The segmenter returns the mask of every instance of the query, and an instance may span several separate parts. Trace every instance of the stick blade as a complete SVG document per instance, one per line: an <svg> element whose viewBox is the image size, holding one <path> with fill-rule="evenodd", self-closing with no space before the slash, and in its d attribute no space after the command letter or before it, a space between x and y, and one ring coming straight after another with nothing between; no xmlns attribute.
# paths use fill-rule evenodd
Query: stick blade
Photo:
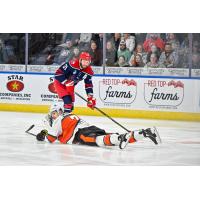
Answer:
<svg viewBox="0 0 200 200"><path fill-rule="evenodd" d="M30 126L25 132L27 133L33 128L34 128L35 125L34 124Z"/></svg>

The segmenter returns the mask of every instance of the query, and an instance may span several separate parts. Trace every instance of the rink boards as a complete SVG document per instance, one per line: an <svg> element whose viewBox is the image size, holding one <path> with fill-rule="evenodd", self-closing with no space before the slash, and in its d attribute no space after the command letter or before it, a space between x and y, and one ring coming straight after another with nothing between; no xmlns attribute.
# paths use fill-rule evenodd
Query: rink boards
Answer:
<svg viewBox="0 0 200 200"><path fill-rule="evenodd" d="M200 79L176 78L153 77L115 76L110 75L104 76L93 76L94 95L97 100L97 107L101 109L111 116L116 117L150 118L155 119L166 119L183 120L200 121ZM9 111L38 112L47 112L50 104L58 98L53 85L53 75L49 74L29 74L21 73L17 74L3 73L0 76L0 110ZM86 107L86 103L76 95L75 113L83 115L101 115L101 114ZM76 87L76 92L86 98L84 83L82 80Z"/></svg>

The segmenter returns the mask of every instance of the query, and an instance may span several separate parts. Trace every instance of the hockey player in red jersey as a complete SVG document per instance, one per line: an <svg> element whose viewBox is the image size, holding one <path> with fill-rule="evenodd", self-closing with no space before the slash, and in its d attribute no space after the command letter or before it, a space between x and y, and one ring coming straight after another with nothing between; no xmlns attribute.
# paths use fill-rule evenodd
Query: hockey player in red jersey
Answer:
<svg viewBox="0 0 200 200"><path fill-rule="evenodd" d="M89 124L81 119L77 116L73 114L65 115L63 118L63 107L56 103L51 106L49 114L52 120L52 123L48 123L50 122L45 120L46 128L36 135L37 141L48 141L51 143L58 141L64 144L83 144L93 146L105 147L106 146L119 146L120 149L124 149L128 143L133 143L137 140L143 139L145 137L150 138L157 145L157 135L149 129L139 131L131 132L123 134L115 133L109 133L104 130L97 127L89 125Z"/></svg>
<svg viewBox="0 0 200 200"><path fill-rule="evenodd" d="M91 63L91 58L90 54L86 52L82 52L77 60L72 60L68 62L62 64L56 72L55 75L54 86L56 90L59 97L63 99L64 105L64 113L66 114L71 113L72 109L73 110L75 98L74 90L79 81L84 80L85 84L85 90L87 95L87 99L88 101L87 106L93 109L94 108L96 104L96 100L93 96L93 89L92 78L93 74L94 74L90 65Z"/></svg>

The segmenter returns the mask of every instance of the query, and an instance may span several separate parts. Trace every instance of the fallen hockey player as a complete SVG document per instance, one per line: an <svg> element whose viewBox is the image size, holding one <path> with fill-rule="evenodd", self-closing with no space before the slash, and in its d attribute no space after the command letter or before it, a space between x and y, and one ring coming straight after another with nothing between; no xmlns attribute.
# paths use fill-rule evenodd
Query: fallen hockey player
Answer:
<svg viewBox="0 0 200 200"><path fill-rule="evenodd" d="M104 147L111 146L119 146L120 149L124 149L128 143L133 143L144 138L145 137L150 139L156 144L158 144L158 139L159 139L157 134L152 132L150 128L144 130L138 131L132 131L128 133L123 134L115 133L107 133L106 131L95 126L90 125L76 115L72 114L66 115L63 116L63 106L58 103L54 103L51 107L49 113L46 118L44 122L46 128L36 135L36 139L39 141L47 141L51 143L58 141L64 144L82 144L92 146Z"/></svg>

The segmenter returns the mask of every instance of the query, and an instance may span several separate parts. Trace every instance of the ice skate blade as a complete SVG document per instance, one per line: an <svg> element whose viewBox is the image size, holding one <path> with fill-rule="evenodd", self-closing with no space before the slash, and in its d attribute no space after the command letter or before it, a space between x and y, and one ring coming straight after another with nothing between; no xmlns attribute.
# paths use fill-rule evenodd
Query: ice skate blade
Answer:
<svg viewBox="0 0 200 200"><path fill-rule="evenodd" d="M153 127L153 131L156 135L158 137L156 137L158 144L161 144L162 142L161 138L158 131L156 127Z"/></svg>

